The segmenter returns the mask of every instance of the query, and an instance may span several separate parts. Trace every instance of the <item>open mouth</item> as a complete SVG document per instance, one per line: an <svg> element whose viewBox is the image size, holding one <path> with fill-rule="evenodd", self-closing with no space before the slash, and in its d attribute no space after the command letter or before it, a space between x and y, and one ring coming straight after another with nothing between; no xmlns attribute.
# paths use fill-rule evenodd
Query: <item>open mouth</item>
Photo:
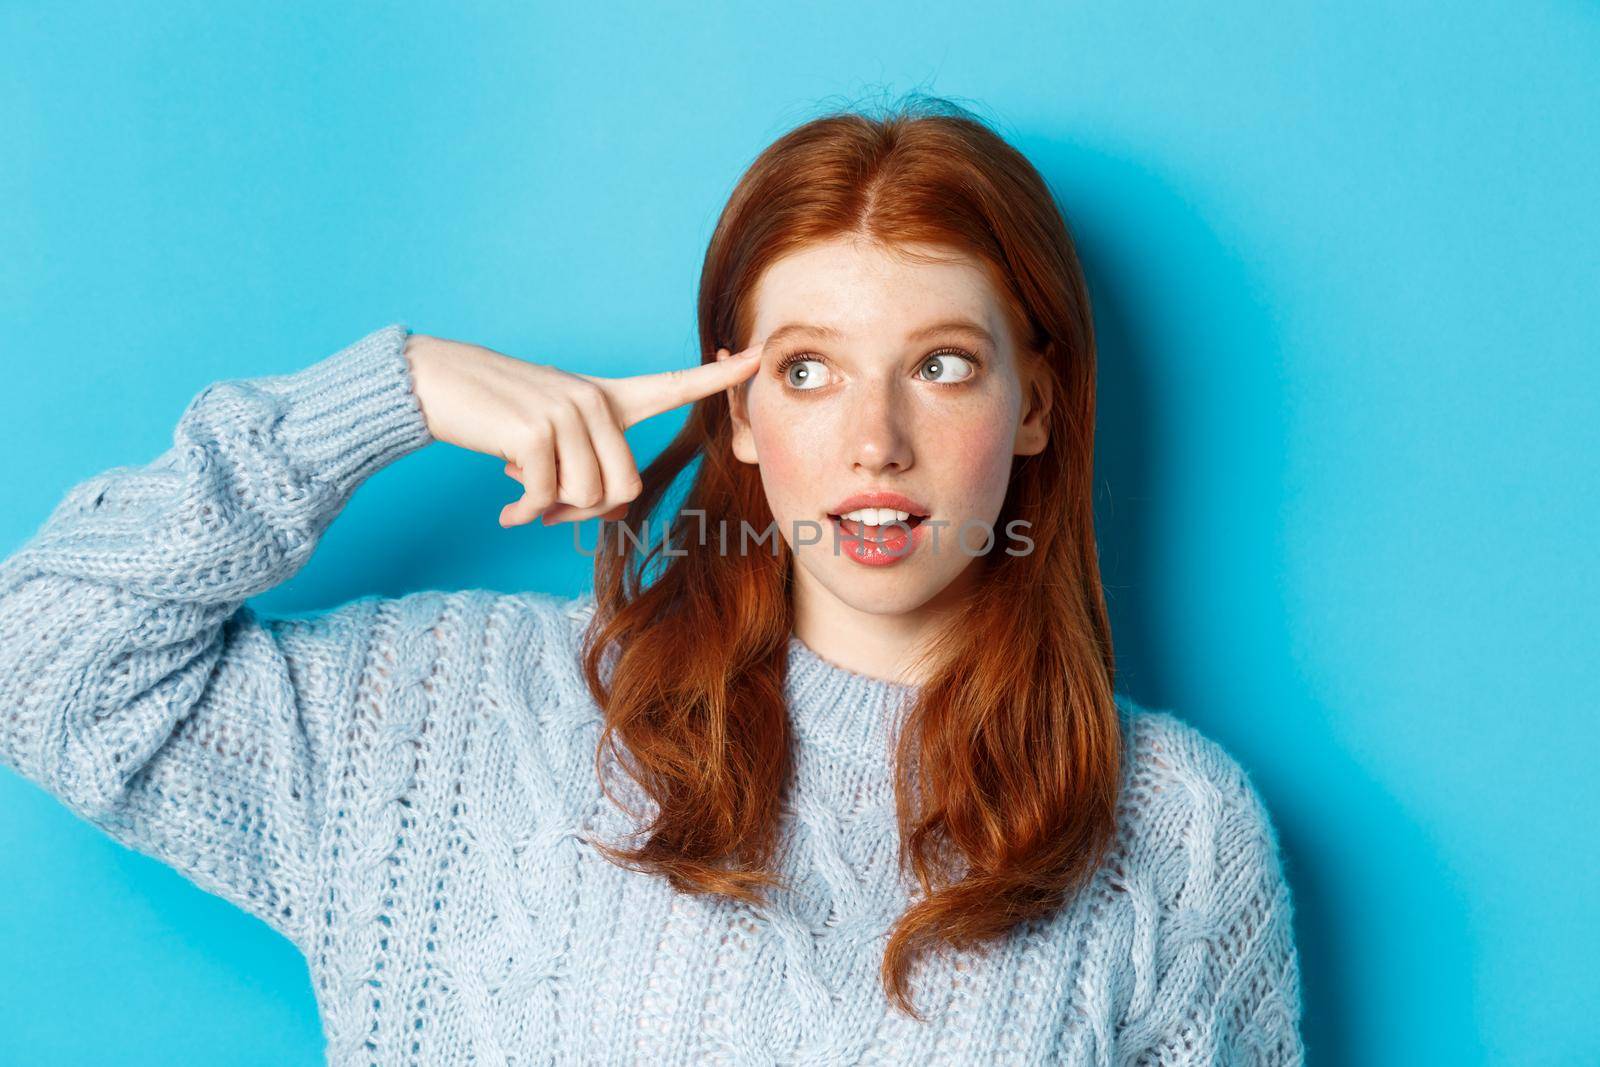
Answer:
<svg viewBox="0 0 1600 1067"><path fill-rule="evenodd" d="M847 519L840 515L830 513L829 518L848 536L868 540L881 541L905 535L909 530L914 529L929 516L910 513L905 520L877 525L869 525L854 519Z"/></svg>

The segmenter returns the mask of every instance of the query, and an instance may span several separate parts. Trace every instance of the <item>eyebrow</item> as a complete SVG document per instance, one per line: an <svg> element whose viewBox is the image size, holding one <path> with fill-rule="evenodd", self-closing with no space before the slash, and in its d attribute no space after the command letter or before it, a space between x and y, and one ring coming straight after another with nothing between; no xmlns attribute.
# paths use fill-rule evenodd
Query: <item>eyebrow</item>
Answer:
<svg viewBox="0 0 1600 1067"><path fill-rule="evenodd" d="M942 321L923 327L908 334L907 341L919 341L933 336L957 333L973 337L992 347L997 347L993 337L988 330L970 319L962 318ZM843 334L835 328L810 323L792 322L778 327L769 333L765 345L770 346L797 336L811 336L832 341L843 340Z"/></svg>

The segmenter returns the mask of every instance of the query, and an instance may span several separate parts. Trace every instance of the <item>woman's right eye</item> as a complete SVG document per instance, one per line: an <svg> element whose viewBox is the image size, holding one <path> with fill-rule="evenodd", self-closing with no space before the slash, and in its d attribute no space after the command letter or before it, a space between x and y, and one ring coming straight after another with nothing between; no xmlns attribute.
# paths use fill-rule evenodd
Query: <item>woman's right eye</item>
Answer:
<svg viewBox="0 0 1600 1067"><path fill-rule="evenodd" d="M826 365L819 360L795 356L784 359L778 369L788 385L798 391L812 391L826 384Z"/></svg>

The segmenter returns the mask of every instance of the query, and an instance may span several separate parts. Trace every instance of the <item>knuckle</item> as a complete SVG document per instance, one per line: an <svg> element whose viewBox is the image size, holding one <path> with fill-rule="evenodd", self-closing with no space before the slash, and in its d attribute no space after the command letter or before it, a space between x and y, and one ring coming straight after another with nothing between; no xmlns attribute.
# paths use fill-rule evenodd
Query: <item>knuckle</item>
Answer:
<svg viewBox="0 0 1600 1067"><path fill-rule="evenodd" d="M546 464L537 464L526 469L521 479L527 498L531 501L542 501L546 504L556 496L555 478Z"/></svg>
<svg viewBox="0 0 1600 1067"><path fill-rule="evenodd" d="M580 379L578 385L573 394L573 398L580 408L592 413L609 412L609 402L605 390L597 383Z"/></svg>
<svg viewBox="0 0 1600 1067"><path fill-rule="evenodd" d="M524 418L520 427L521 440L539 451L546 448L553 442L554 435L553 428L548 418L542 415L537 415Z"/></svg>
<svg viewBox="0 0 1600 1067"><path fill-rule="evenodd" d="M560 427L569 431L580 427L585 421L581 404L575 395L567 393L552 415Z"/></svg>

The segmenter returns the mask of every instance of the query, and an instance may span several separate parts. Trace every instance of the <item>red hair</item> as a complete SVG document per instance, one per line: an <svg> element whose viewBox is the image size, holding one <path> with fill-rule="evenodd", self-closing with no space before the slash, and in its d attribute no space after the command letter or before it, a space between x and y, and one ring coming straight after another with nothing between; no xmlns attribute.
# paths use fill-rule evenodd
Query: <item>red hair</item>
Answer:
<svg viewBox="0 0 1600 1067"><path fill-rule="evenodd" d="M992 551L973 560L984 572L957 619L924 649L925 675L893 756L901 867L913 870L922 892L893 926L880 971L887 996L914 1018L906 975L914 951L939 944L971 949L1059 906L1099 867L1113 838L1123 740L1113 696L1114 655L1097 560L1092 505L1096 355L1089 298L1069 230L1044 180L1022 154L963 107L920 95L878 117L847 110L816 118L786 133L756 157L730 196L706 251L697 305L702 362L750 344L755 284L773 261L814 243L838 237L864 237L899 253L910 242L964 251L985 267L1004 301L1021 358L1040 362L1051 397L1048 442L1040 454L1017 457L997 528L1024 519L1035 549L1023 556ZM613 861L660 874L678 891L724 895L753 904L779 879L770 869L792 737L782 688L793 615L788 591L794 557L781 537L774 552L724 553L695 548L696 523L674 522L665 537L620 536L608 523L596 548L595 616L584 634L585 681L605 715L596 769L609 748L659 809L640 848L599 847ZM681 506L737 528L776 529L756 469L733 456L727 395L720 393L693 404L684 427L642 474L643 489L622 521L633 533L655 510L682 472L699 459Z"/></svg>

